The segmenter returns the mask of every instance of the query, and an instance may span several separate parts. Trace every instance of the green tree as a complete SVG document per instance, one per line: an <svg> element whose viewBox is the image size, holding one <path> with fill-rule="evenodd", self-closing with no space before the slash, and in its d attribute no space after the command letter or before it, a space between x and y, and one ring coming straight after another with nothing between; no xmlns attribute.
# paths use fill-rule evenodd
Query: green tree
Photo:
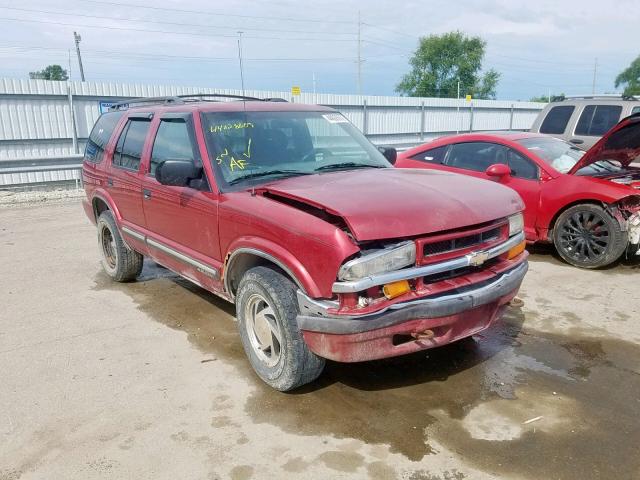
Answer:
<svg viewBox="0 0 640 480"><path fill-rule="evenodd" d="M418 47L410 60L411 71L405 75L396 87L396 91L403 95L427 97L456 97L459 82L461 95L471 94L474 98L487 99L495 98L496 90L500 75L496 70L491 69L481 74L482 64L485 53L486 42L479 37L468 37L461 32L457 31L438 35L432 35L420 38Z"/></svg>
<svg viewBox="0 0 640 480"><path fill-rule="evenodd" d="M629 66L616 77L615 82L615 87L617 88L622 85L624 86L624 95L632 96L633 95L640 95L640 56L638 56Z"/></svg>
<svg viewBox="0 0 640 480"><path fill-rule="evenodd" d="M565 93L560 93L560 94L542 95L530 98L530 102L548 103L550 100L554 102L554 99L561 99L565 97Z"/></svg>
<svg viewBox="0 0 640 480"><path fill-rule="evenodd" d="M67 71L57 64L53 64L48 66L42 70L29 73L29 79L38 79L59 81L63 81L68 80L68 75Z"/></svg>

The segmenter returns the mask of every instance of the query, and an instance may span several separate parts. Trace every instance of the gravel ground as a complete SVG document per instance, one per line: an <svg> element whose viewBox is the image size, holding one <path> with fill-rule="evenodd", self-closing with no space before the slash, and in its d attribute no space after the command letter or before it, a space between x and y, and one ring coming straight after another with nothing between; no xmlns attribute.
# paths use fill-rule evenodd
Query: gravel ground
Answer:
<svg viewBox="0 0 640 480"><path fill-rule="evenodd" d="M424 480L503 479L640 479L640 351L638 263L624 262L604 271L581 271L561 263L547 249L535 249L530 258L530 271L520 292L525 306L511 309L501 321L471 341L392 360L349 365L330 363L318 382L292 394L281 394L264 386L254 375L243 354L236 331L233 306L148 261L139 282L115 285L100 270L94 227L85 218L78 198L35 206L7 208L0 210L0 386L0 480L33 479L221 479L354 478Z"/></svg>
<svg viewBox="0 0 640 480"><path fill-rule="evenodd" d="M49 204L54 203L63 202L84 197L85 193L83 189L59 189L50 191L22 191L0 190L0 208L35 205L45 203Z"/></svg>

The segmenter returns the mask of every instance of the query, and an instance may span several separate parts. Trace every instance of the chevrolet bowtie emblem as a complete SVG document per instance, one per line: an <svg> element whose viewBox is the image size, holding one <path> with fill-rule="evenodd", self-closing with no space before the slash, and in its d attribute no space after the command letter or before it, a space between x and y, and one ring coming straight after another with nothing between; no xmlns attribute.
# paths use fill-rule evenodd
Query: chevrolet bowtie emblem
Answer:
<svg viewBox="0 0 640 480"><path fill-rule="evenodd" d="M483 264L488 260L489 256L489 254L485 251L481 251L479 252L474 252L468 255L467 256L469 263L469 265L474 266L479 266Z"/></svg>

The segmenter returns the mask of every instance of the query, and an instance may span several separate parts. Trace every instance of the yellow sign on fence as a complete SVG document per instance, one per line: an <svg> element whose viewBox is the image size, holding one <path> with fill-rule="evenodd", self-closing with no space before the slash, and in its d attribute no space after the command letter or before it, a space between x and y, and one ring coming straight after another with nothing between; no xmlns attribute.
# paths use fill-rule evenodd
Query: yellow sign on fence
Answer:
<svg viewBox="0 0 640 480"><path fill-rule="evenodd" d="M466 96L466 101L469 102L472 100L472 95L468 94Z"/></svg>
<svg viewBox="0 0 640 480"><path fill-rule="evenodd" d="M295 96L299 96L301 93L301 88L298 86L292 86L291 89L291 95Z"/></svg>

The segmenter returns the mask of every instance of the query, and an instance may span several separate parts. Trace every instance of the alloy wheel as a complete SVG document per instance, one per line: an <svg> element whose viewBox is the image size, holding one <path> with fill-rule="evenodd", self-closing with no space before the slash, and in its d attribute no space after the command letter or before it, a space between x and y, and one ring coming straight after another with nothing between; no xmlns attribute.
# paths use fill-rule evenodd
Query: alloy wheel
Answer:
<svg viewBox="0 0 640 480"><path fill-rule="evenodd" d="M591 262L605 255L606 255L611 239L611 235L604 218L592 211L577 211L570 216L561 226L560 239L560 246L566 254L579 261Z"/></svg>

